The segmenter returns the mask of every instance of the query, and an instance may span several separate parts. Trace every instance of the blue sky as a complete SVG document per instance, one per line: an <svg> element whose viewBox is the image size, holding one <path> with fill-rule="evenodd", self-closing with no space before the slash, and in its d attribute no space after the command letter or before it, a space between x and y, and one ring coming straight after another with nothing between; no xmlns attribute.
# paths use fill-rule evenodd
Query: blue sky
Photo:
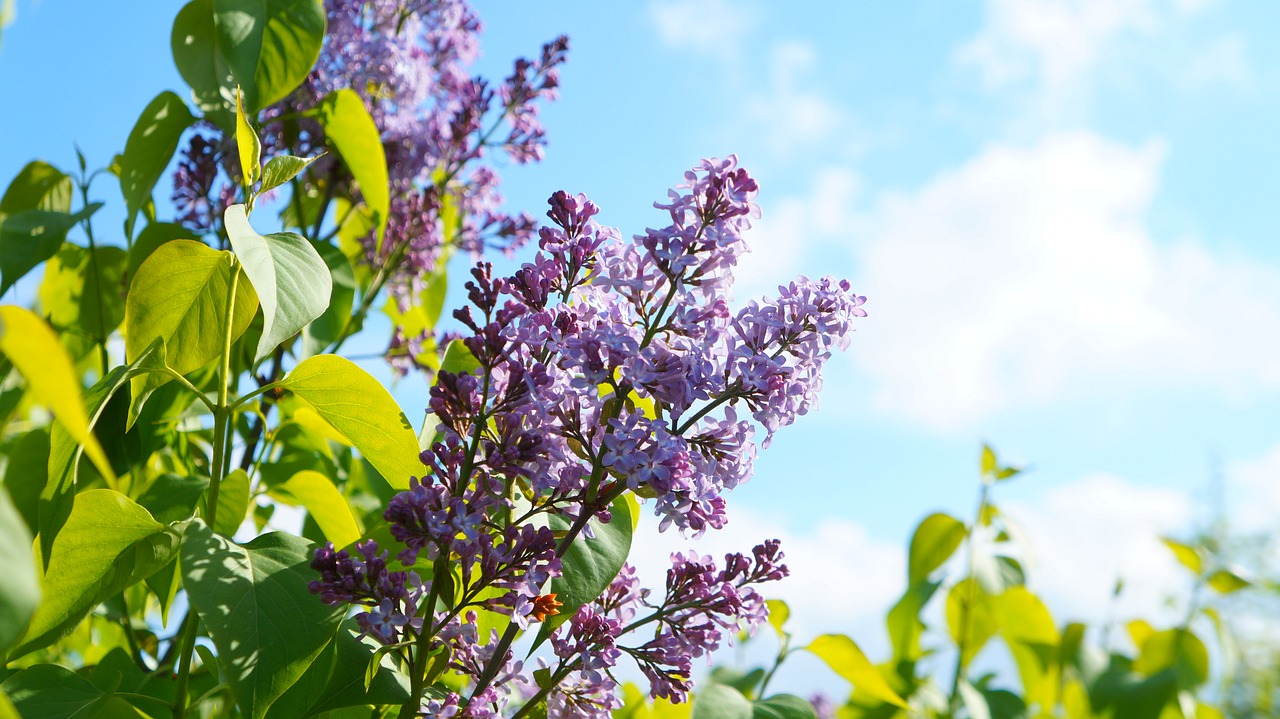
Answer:
<svg viewBox="0 0 1280 719"><path fill-rule="evenodd" d="M1280 513L1280 264L1276 188L1280 187L1280 49L1266 33L1280 24L1280 4L1202 0L1028 0L790 3L667 0L627 3L511 3L477 3L487 26L480 66L494 77L562 31L573 42L559 100L543 113L551 142L545 163L505 170L509 204L539 214L555 189L586 192L604 209L599 219L630 234L662 220L651 206L698 158L735 153L760 181L763 218L748 239L755 250L740 271L743 299L800 274L850 276L869 310L847 354L830 363L821 410L781 434L757 464L757 477L731 497L731 525L707 547L742 547L773 532L789 543L795 575L778 593L795 601L803 627L879 632L872 618L902 590L905 541L918 518L937 508L967 516L975 500L977 451L984 440L1035 471L998 491L1032 532L1041 560L1036 582L1069 617L1100 618L1116 572L1131 578L1126 608L1146 612L1177 582L1155 536L1204 518L1214 457L1220 462L1239 528L1274 528ZM137 113L160 89L182 89L168 54L168 27L179 5L155 3L126 16L113 3L23 2L0 47L0 176L6 180L33 156L73 167L72 139L99 165L121 148ZM422 387L410 379L395 390L412 417L421 405ZM840 612L823 616L820 596L841 596ZM643 546L652 567L670 541ZM119 205L115 188L104 180L97 194Z"/></svg>

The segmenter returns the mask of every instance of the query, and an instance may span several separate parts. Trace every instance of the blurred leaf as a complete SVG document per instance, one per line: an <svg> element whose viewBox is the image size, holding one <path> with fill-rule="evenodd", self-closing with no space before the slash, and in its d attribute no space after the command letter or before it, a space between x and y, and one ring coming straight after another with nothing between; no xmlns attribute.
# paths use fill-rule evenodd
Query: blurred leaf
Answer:
<svg viewBox="0 0 1280 719"><path fill-rule="evenodd" d="M983 444L981 458L981 473L984 475L994 475L998 469L998 463L996 455L993 449L988 445Z"/></svg>
<svg viewBox="0 0 1280 719"><path fill-rule="evenodd" d="M891 609L886 618L886 623L895 658L901 661L914 661L922 657L920 638L925 626L920 619L920 613L941 584L937 582L922 581L913 583L904 595Z"/></svg>
<svg viewBox="0 0 1280 719"><path fill-rule="evenodd" d="M319 526L326 539L338 547L343 547L360 540L361 532L346 500L329 478L315 471L306 470L297 473L284 483L272 486L268 492L270 496L286 504L304 507Z"/></svg>
<svg viewBox="0 0 1280 719"><path fill-rule="evenodd" d="M25 165L9 185L0 199L0 215L12 215L27 210L37 209L60 213L70 213L73 188L72 180L58 169L41 160L34 160Z"/></svg>
<svg viewBox="0 0 1280 719"><path fill-rule="evenodd" d="M1208 579L1209 584L1213 589L1222 594L1230 594L1240 590L1251 586L1250 582L1232 571L1225 569L1219 569L1212 574Z"/></svg>
<svg viewBox="0 0 1280 719"><path fill-rule="evenodd" d="M773 695L766 699L755 701L752 705L752 719L817 719L812 707L809 702L799 697L788 694Z"/></svg>
<svg viewBox="0 0 1280 719"><path fill-rule="evenodd" d="M152 190L172 159L182 135L195 119L181 98L172 92L166 91L156 96L144 110L131 131L120 159L120 184L126 203L125 234L131 238L137 213L152 200Z"/></svg>
<svg viewBox="0 0 1280 719"><path fill-rule="evenodd" d="M992 606L999 625L999 632L1006 641L1018 667L1023 688L1023 697L1027 705L1038 705L1042 711L1050 708L1056 702L1059 671L1058 659L1060 639L1056 626L1047 608L1039 598L1024 587L1015 587L992 599Z"/></svg>
<svg viewBox="0 0 1280 719"><path fill-rule="evenodd" d="M1200 548L1188 545L1166 537L1161 540L1172 552L1179 563L1198 576L1203 570L1203 555Z"/></svg>
<svg viewBox="0 0 1280 719"><path fill-rule="evenodd" d="M119 326L124 316L124 275L128 256L123 249L109 246L92 250L65 242L58 252L48 261L39 291L40 304L46 318L55 329L73 357L84 357L96 344L106 341Z"/></svg>
<svg viewBox="0 0 1280 719"><path fill-rule="evenodd" d="M1140 652L1146 641L1154 634L1154 630L1148 621L1141 619L1129 621L1126 625L1126 629L1136 649Z"/></svg>
<svg viewBox="0 0 1280 719"><path fill-rule="evenodd" d="M28 210L7 216L0 215L0 295L4 294L20 279L42 262L47 260L57 253L70 230L78 223L94 214L103 204L93 203L76 213L72 214L42 210Z"/></svg>
<svg viewBox="0 0 1280 719"><path fill-rule="evenodd" d="M768 610L768 621L780 637L785 637L784 626L790 615L790 611L789 607L785 601L776 599L771 599L766 601L766 605Z"/></svg>
<svg viewBox="0 0 1280 719"><path fill-rule="evenodd" d="M692 719L751 719L753 712L751 702L739 691L727 686L713 683L706 686L696 694L692 703Z"/></svg>
<svg viewBox="0 0 1280 719"><path fill-rule="evenodd" d="M1153 676L1145 678L1131 671L1122 663L1114 663L1089 689L1089 703L1094 715L1128 719L1160 719L1163 709L1175 699L1177 687L1176 677L1174 671L1163 671Z"/></svg>
<svg viewBox="0 0 1280 719"><path fill-rule="evenodd" d="M110 481L114 481L115 476L97 440L92 434L81 395L81 387L71 361L58 342L55 334L42 320L27 310L13 306L0 306L0 353L4 354L26 381L31 394L51 411L61 428L68 433L90 458L99 471Z"/></svg>
<svg viewBox="0 0 1280 719"><path fill-rule="evenodd" d="M4 583L0 583L0 664L3 664L7 652L23 635L40 601L41 593L35 565L32 556L32 537L9 497L9 493L0 488L0 565L5 571Z"/></svg>
<svg viewBox="0 0 1280 719"><path fill-rule="evenodd" d="M925 518L916 529L910 544L908 577L910 585L926 579L930 574L948 560L967 535L966 527L962 522L946 514L936 513Z"/></svg>
<svg viewBox="0 0 1280 719"><path fill-rule="evenodd" d="M462 341L455 339L448 344L440 367L440 371L455 374L470 374L480 368L480 363Z"/></svg>
<svg viewBox="0 0 1280 719"><path fill-rule="evenodd" d="M91 489L79 494L68 519L52 545L41 581L41 587L44 597L15 656L46 646L72 630L95 605L106 598L102 595L118 578L118 560L137 544L165 530L147 511L119 492L107 489Z"/></svg>
<svg viewBox="0 0 1280 719"><path fill-rule="evenodd" d="M132 363L157 339L164 344L164 364L183 376L215 360L222 353L233 269L233 257L230 252L214 250L199 242L177 239L161 245L139 268L127 297L124 330L127 360ZM252 285L242 277L236 284L235 303L230 331L233 341L245 331L256 312L258 299ZM151 373L132 378L131 421L135 418L147 393L170 380L166 374Z"/></svg>
<svg viewBox="0 0 1280 719"><path fill-rule="evenodd" d="M954 585L948 593L946 605L946 617L951 637L958 647L963 647L962 666L968 666L972 659L985 645L988 640L996 633L999 623L991 597L981 587L975 579L969 578Z"/></svg>
<svg viewBox="0 0 1280 719"><path fill-rule="evenodd" d="M960 679L957 686L959 694L963 704L967 710L970 719L991 719L991 713L987 701L983 694L966 680Z"/></svg>
<svg viewBox="0 0 1280 719"><path fill-rule="evenodd" d="M1142 643L1140 652L1133 666L1135 670L1149 677L1153 676L1167 669L1174 669L1179 688L1191 689L1205 682L1209 675L1209 659L1206 647L1193 632L1182 629L1169 629L1153 633Z"/></svg>
<svg viewBox="0 0 1280 719"><path fill-rule="evenodd" d="M198 518L188 526L181 550L188 595L217 648L221 668L245 717L262 719L273 702L302 677L314 659L332 639L345 609L321 604L306 588L315 575L309 566L311 546L305 539L281 533L266 534L242 546L214 533Z"/></svg>
<svg viewBox="0 0 1280 719"><path fill-rule="evenodd" d="M417 438L408 420L382 384L349 360L335 355L317 355L302 362L281 382L284 388L293 392L313 406L317 412L347 438L378 471L391 486L399 490L407 490L410 477L420 477L427 473L420 460Z"/></svg>
<svg viewBox="0 0 1280 719"><path fill-rule="evenodd" d="M379 131L359 95L351 89L342 89L327 95L310 114L322 125L326 140L339 154L357 182L365 204L373 214L377 235L377 250L380 254L390 210L390 193L386 158Z"/></svg>
<svg viewBox="0 0 1280 719"><path fill-rule="evenodd" d="M326 265L330 274L332 287L326 310L305 328L303 339L303 354L308 357L321 352L341 336L351 316L356 286L354 272L350 262L338 248L326 243L312 243Z"/></svg>
<svg viewBox="0 0 1280 719"><path fill-rule="evenodd" d="M226 209L225 226L232 246L257 294L263 310L264 325L255 353L255 361L269 355L275 348L322 314L327 307L332 288L331 274L324 261L308 241L295 233L277 233L263 236L254 231L247 218L244 205L236 204Z"/></svg>
<svg viewBox="0 0 1280 719"><path fill-rule="evenodd" d="M862 651L852 639L845 635L830 634L816 637L805 649L822 659L832 670L851 683L858 690L890 704L907 709L907 703L895 692L891 689L875 666L871 664Z"/></svg>

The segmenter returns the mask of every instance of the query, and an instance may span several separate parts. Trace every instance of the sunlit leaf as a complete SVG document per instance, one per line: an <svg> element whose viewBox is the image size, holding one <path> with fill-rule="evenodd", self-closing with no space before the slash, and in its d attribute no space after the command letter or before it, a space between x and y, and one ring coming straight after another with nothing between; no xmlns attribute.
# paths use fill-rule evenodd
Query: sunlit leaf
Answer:
<svg viewBox="0 0 1280 719"><path fill-rule="evenodd" d="M283 387L307 401L326 420L349 440L392 487L401 490L408 488L409 477L422 477L426 472L419 458L420 451L412 425L386 389L365 371L347 359L334 355L318 355L301 362L282 382Z"/></svg>
<svg viewBox="0 0 1280 719"><path fill-rule="evenodd" d="M278 155L270 159L262 170L261 183L258 193L263 194L290 181L304 170L322 155L309 158L302 158L289 155Z"/></svg>
<svg viewBox="0 0 1280 719"><path fill-rule="evenodd" d="M1222 594L1229 594L1251 586L1250 582L1231 570L1225 569L1219 569L1211 574L1208 579L1209 584L1213 589Z"/></svg>
<svg viewBox="0 0 1280 719"><path fill-rule="evenodd" d="M907 704L888 684L876 668L852 639L845 635L829 634L815 638L805 649L822 659L832 670L851 683L859 691L896 706L906 708Z"/></svg>
<svg viewBox="0 0 1280 719"><path fill-rule="evenodd" d="M1198 576L1203 570L1203 555L1201 549L1166 537L1161 540L1171 551L1179 563Z"/></svg>
<svg viewBox="0 0 1280 719"><path fill-rule="evenodd" d="M307 470L297 473L284 483L271 486L269 495L285 504L304 507L319 527L326 539L338 547L344 547L360 539L361 531L345 498L329 478L316 471Z"/></svg>
<svg viewBox="0 0 1280 719"><path fill-rule="evenodd" d="M28 163L11 182L0 199L0 215L12 215L22 211L36 209L62 213L70 212L73 184L71 178L46 162L36 160Z"/></svg>
<svg viewBox="0 0 1280 719"><path fill-rule="evenodd" d="M77 213L71 214L36 209L23 211L10 216L0 216L0 294L4 294L15 283L38 265L54 256L61 247L68 233L76 224L89 217L101 207L101 203L92 203Z"/></svg>
<svg viewBox="0 0 1280 719"><path fill-rule="evenodd" d="M236 204L226 209L225 226L233 248L256 292L263 309L264 326L254 357L259 359L271 353L276 347L322 314L327 307L332 288L329 269L311 244L301 236L293 233L279 233L263 236L254 231L248 221L244 205Z"/></svg>
<svg viewBox="0 0 1280 719"><path fill-rule="evenodd" d="M7 652L25 632L41 598L41 594L36 568L32 555L32 537L5 489L0 486L0 567L4 567L5 574L4 581L0 583L0 664Z"/></svg>
<svg viewBox="0 0 1280 719"><path fill-rule="evenodd" d="M235 137L242 180L242 184L247 187L252 185L260 179L261 173L261 143L246 114L243 102L243 93L237 88L236 99L236 124Z"/></svg>
<svg viewBox="0 0 1280 719"><path fill-rule="evenodd" d="M83 357L97 344L109 338L124 318L124 297L123 292L127 255L123 249L116 247L84 248L65 242L59 251L48 261L39 291L40 304L46 318L58 332L63 343L74 357Z"/></svg>
<svg viewBox="0 0 1280 719"><path fill-rule="evenodd" d="M771 599L766 601L766 605L768 610L768 620L770 624L781 638L785 633L783 628L790 615L790 609L786 602L776 599Z"/></svg>
<svg viewBox="0 0 1280 719"><path fill-rule="evenodd" d="M720 684L709 684L696 694L692 704L692 719L752 719L752 705L742 693L730 687Z"/></svg>
<svg viewBox="0 0 1280 719"><path fill-rule="evenodd" d="M373 214L378 240L377 246L380 251L390 210L390 193L386 159L379 131L359 95L351 89L342 89L329 94L311 114L323 126L325 138L341 157L355 179L366 205Z"/></svg>
<svg viewBox="0 0 1280 719"><path fill-rule="evenodd" d="M910 544L908 577L911 584L927 579L930 574L949 559L967 535L967 529L963 523L948 514L936 513L925 518L916 529Z"/></svg>
<svg viewBox="0 0 1280 719"><path fill-rule="evenodd" d="M1133 666L1135 670L1147 676L1152 676L1166 669L1174 669L1179 688L1191 689L1205 682L1209 675L1209 659L1207 649L1201 640L1191 631L1183 629L1170 629L1154 632L1142 643L1139 655Z"/></svg>
<svg viewBox="0 0 1280 719"><path fill-rule="evenodd" d="M951 637L957 647L963 647L962 665L967 666L975 655L983 648L988 640L996 633L999 623L991 597L981 587L975 579L969 578L954 585L948 593L946 605L946 618Z"/></svg>

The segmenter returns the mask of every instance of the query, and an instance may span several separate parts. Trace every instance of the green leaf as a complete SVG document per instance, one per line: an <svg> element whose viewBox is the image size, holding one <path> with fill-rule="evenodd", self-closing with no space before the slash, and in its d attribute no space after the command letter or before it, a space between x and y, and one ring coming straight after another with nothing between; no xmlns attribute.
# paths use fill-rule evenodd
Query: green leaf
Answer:
<svg viewBox="0 0 1280 719"><path fill-rule="evenodd" d="M243 101L243 95L238 87L236 95L236 129L235 136L243 186L248 188L258 181L261 175L261 142L246 116Z"/></svg>
<svg viewBox="0 0 1280 719"><path fill-rule="evenodd" d="M337 547L344 547L360 539L361 532L346 500L328 477L316 471L305 470L295 474L284 483L272 486L268 492L270 496L286 504L305 507L327 539Z"/></svg>
<svg viewBox="0 0 1280 719"><path fill-rule="evenodd" d="M244 521L250 501L250 479L245 471L237 468L224 477L219 485L217 514L215 524L215 531L227 536L233 536ZM202 509L202 516L207 520L207 496L204 502L206 509Z"/></svg>
<svg viewBox="0 0 1280 719"><path fill-rule="evenodd" d="M373 214L378 239L377 248L380 253L390 209L390 193L386 158L379 131L359 95L351 89L342 89L329 94L310 114L322 124L326 139L341 157L358 184L366 205Z"/></svg>
<svg viewBox="0 0 1280 719"><path fill-rule="evenodd" d="M968 711L969 719L991 719L991 713L986 699L982 693L966 680L962 679L958 682L958 692L963 704Z"/></svg>
<svg viewBox="0 0 1280 719"><path fill-rule="evenodd" d="M182 77L192 88L197 104L203 110L225 113L234 106L234 89L237 84L243 88L245 105L248 111L255 112L284 98L304 80L318 58L325 31L325 14L321 0L194 0L182 8L175 20L171 38L174 60Z"/></svg>
<svg viewBox="0 0 1280 719"><path fill-rule="evenodd" d="M262 236L255 232L248 221L244 205L236 204L226 209L225 225L231 244L256 291L263 310L264 326L255 354L255 359L261 359L324 312L327 307L332 288L330 271L309 241L294 233L279 233Z"/></svg>
<svg viewBox="0 0 1280 719"><path fill-rule="evenodd" d="M280 384L306 401L325 419L348 439L394 489L407 490L410 477L422 477L426 472L420 460L417 438L408 419L381 383L349 360L335 355L317 355L298 364Z"/></svg>
<svg viewBox="0 0 1280 719"><path fill-rule="evenodd" d="M195 120L181 97L172 92L165 91L152 100L144 110L131 131L120 159L120 183L127 207L125 228L126 236L132 237L137 213L151 201L153 189L172 159L182 135Z"/></svg>
<svg viewBox="0 0 1280 719"><path fill-rule="evenodd" d="M124 316L123 288L127 254L122 248L108 246L89 249L65 242L59 251L48 261L39 291L40 304L46 318L58 333L73 357L82 358L98 344L104 343L119 326Z"/></svg>
<svg viewBox="0 0 1280 719"><path fill-rule="evenodd" d="M773 695L766 699L755 701L752 706L752 719L816 719L816 715L810 703L802 698L788 694Z"/></svg>
<svg viewBox="0 0 1280 719"><path fill-rule="evenodd" d="M885 702L905 709L908 705L888 684L880 673L851 638L845 635L829 634L814 639L805 649L822 659L832 670L848 681L859 691L870 695Z"/></svg>
<svg viewBox="0 0 1280 719"><path fill-rule="evenodd" d="M632 530L630 507L620 497L610 505L611 521L605 524L594 518L588 522L594 536L588 540L583 534L577 537L562 556L563 575L552 579L549 592L554 593L562 604L558 614L547 617L538 634L534 647L540 645L554 629L567 621L585 604L597 598L618 575L629 554L632 541ZM571 524L568 520L554 516L550 520L552 529L567 530Z"/></svg>
<svg viewBox="0 0 1280 719"><path fill-rule="evenodd" d="M466 346L462 340L455 339L448 344L440 366L440 371L455 374L470 374L480 367L480 363Z"/></svg>
<svg viewBox="0 0 1280 719"><path fill-rule="evenodd" d="M280 155L270 159L262 170L261 185L258 191L259 196L290 181L304 170L308 166L323 155L307 158L301 158L289 155Z"/></svg>
<svg viewBox="0 0 1280 719"><path fill-rule="evenodd" d="M4 354L26 381L31 394L51 411L57 421L57 425L79 444L105 478L114 481L115 476L96 438L91 434L89 421L81 397L80 384L71 361L48 325L29 311L13 306L0 306L0 353Z"/></svg>
<svg viewBox="0 0 1280 719"><path fill-rule="evenodd" d="M982 448L981 461L981 473L984 475L994 475L998 469L998 461L994 450L988 445L984 444Z"/></svg>
<svg viewBox="0 0 1280 719"><path fill-rule="evenodd" d="M951 516L943 513L935 513L925 518L917 528L911 540L909 554L909 583L914 584L928 578L930 574L948 560L966 537L967 531L963 523Z"/></svg>
<svg viewBox="0 0 1280 719"><path fill-rule="evenodd" d="M892 607L886 618L886 624L896 660L912 662L923 657L920 641L925 626L920 619L920 613L940 586L938 582L921 581L911 585L900 600Z"/></svg>
<svg viewBox="0 0 1280 719"><path fill-rule="evenodd" d="M180 239L196 240L197 234L186 227L176 224L155 222L147 224L139 233L129 250L127 268L127 276L131 282L137 271L144 261L158 248L171 240Z"/></svg>
<svg viewBox="0 0 1280 719"><path fill-rule="evenodd" d="M73 187L72 179L50 164L36 160L28 163L11 182L0 200L0 215L12 215L22 211L36 209L67 214L70 210Z"/></svg>
<svg viewBox="0 0 1280 719"><path fill-rule="evenodd" d="M59 666L48 664L39 664L17 672L4 681L0 686L24 719L63 719L71 717L89 719L104 717L103 706L104 692L76 673Z"/></svg>
<svg viewBox="0 0 1280 719"><path fill-rule="evenodd" d="M42 262L46 261L59 250L68 233L76 224L95 213L102 205L98 203L92 203L77 213L71 214L41 210L26 210L13 215L0 217L0 295L4 294L15 283Z"/></svg>
<svg viewBox="0 0 1280 719"><path fill-rule="evenodd" d="M1219 569L1212 574L1208 579L1210 586L1216 591L1222 594L1229 594L1248 587L1252 586L1250 582L1234 572L1226 569Z"/></svg>
<svg viewBox="0 0 1280 719"><path fill-rule="evenodd" d="M785 601L776 599L771 599L766 601L768 613L768 621L780 637L785 637L784 626L790 615L790 611L789 607Z"/></svg>
<svg viewBox="0 0 1280 719"><path fill-rule="evenodd" d="M4 582L0 583L0 665L7 652L26 631L29 621L37 609L41 596L38 577L32 555L32 538L25 523L9 498L9 493L0 488L0 567L4 567L5 575Z"/></svg>
<svg viewBox="0 0 1280 719"><path fill-rule="evenodd" d="M337 709L362 705L402 704L408 700L409 680L396 669L390 658L384 652L380 658L379 670L366 691L364 684L365 670L374 659L375 649L357 638L360 629L354 620L346 619L337 633L336 637L312 663L303 677L274 703L267 715L267 719L298 719L315 716Z"/></svg>
<svg viewBox="0 0 1280 719"><path fill-rule="evenodd" d="M231 283L233 258L230 252L216 251L201 243L187 240L173 240L159 247L139 268L127 297L124 330L127 360L132 363L157 339L163 343L165 364L180 374L185 375L211 362L221 355ZM249 281L237 281L231 334L233 342L247 328L257 308L258 299ZM145 394L169 380L167 375L154 373L132 378L133 402L131 417L135 417Z"/></svg>
<svg viewBox="0 0 1280 719"><path fill-rule="evenodd" d="M328 243L312 243L327 266L332 279L332 289L329 297L327 309L304 329L303 355L308 357L322 352L341 336L351 316L351 312L354 301L356 283L353 269L349 260L339 249Z"/></svg>
<svg viewBox="0 0 1280 719"><path fill-rule="evenodd" d="M1023 685L1023 696L1028 704L1038 704L1042 707L1052 706L1057 694L1057 665L1061 641L1057 628L1047 608L1039 598L1024 587L1014 587L992 598L993 612L999 623L999 631L1008 645L1018 667Z"/></svg>
<svg viewBox="0 0 1280 719"><path fill-rule="evenodd" d="M1209 675L1209 659L1207 649L1201 640L1191 631L1182 629L1168 629L1153 633L1142 643L1139 655L1133 666L1135 670L1149 677L1168 669L1173 669L1179 688L1191 689L1205 682Z"/></svg>
<svg viewBox="0 0 1280 719"><path fill-rule="evenodd" d="M1161 540L1171 551L1178 562L1197 576L1203 571L1203 555L1201 549L1166 537Z"/></svg>
<svg viewBox="0 0 1280 719"><path fill-rule="evenodd" d="M208 477L169 473L156 476L136 498L137 503L147 509L158 522L169 523L190 519L209 484Z"/></svg>
<svg viewBox="0 0 1280 719"><path fill-rule="evenodd" d="M212 532L203 522L197 519L188 526L183 543L181 559L189 597L217 648L222 671L243 714L252 719L262 719L273 702L298 680L333 637L345 609L325 605L306 589L315 576L309 566L311 545L305 539L281 533L266 534L242 546Z"/></svg>
<svg viewBox="0 0 1280 719"><path fill-rule="evenodd" d="M117 585L122 569L132 575L133 567L120 567L117 563L131 548L166 530L146 510L119 492L106 489L92 489L79 494L69 517L52 545L40 583L44 598L32 619L23 643L14 656L48 645L72 629L98 603L107 597L102 594Z"/></svg>
<svg viewBox="0 0 1280 719"><path fill-rule="evenodd" d="M1145 678L1135 673L1122 663L1114 663L1089 688L1089 703L1095 716L1105 716L1128 719L1160 719L1163 709L1175 700L1178 686L1175 673L1169 669Z"/></svg>
<svg viewBox="0 0 1280 719"><path fill-rule="evenodd" d="M692 703L692 719L751 719L753 711L752 703L741 693L735 689L721 684L710 684L696 694Z"/></svg>
<svg viewBox="0 0 1280 719"><path fill-rule="evenodd" d="M946 604L946 617L950 634L957 647L963 647L962 666L966 666L996 632L999 624L992 599L981 587L976 579L968 578L954 585L948 593Z"/></svg>

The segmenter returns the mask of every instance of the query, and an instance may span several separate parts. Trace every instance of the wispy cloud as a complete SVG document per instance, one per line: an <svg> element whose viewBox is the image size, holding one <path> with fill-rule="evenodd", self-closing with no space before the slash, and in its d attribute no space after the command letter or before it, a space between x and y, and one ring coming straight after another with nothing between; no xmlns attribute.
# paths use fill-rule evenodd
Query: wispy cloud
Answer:
<svg viewBox="0 0 1280 719"><path fill-rule="evenodd" d="M742 54L746 37L757 24L758 14L753 4L723 0L653 0L650 5L650 17L663 43L674 48L713 55L727 61L735 60Z"/></svg>

